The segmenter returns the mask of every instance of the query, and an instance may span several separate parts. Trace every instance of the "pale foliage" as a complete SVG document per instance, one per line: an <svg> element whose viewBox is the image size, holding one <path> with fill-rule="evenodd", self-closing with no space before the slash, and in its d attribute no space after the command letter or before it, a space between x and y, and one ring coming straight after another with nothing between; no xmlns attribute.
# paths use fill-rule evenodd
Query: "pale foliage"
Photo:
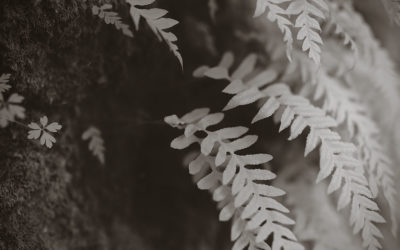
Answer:
<svg viewBox="0 0 400 250"><path fill-rule="evenodd" d="M382 187L383 193L389 205L391 213L392 234L397 235L397 220L395 215L396 209L395 193L396 193L393 179L394 175L390 158L386 155L385 150L379 141L380 132L378 127L373 120L369 117L367 109L361 102L357 93L347 88L340 83L339 80L331 77L322 69L319 72L317 81L312 88L315 88L312 93L315 100L322 100L322 105L323 109L333 115L339 124L344 124L349 135L353 140L358 149L360 160L364 163L368 173L369 183L373 196L376 197L378 193L378 187Z"/></svg>
<svg viewBox="0 0 400 250"><path fill-rule="evenodd" d="M121 30L124 35L131 37L133 37L133 32L129 29L129 25L125 24L121 21L121 17L119 17L118 13L111 11L113 5L109 4L105 4L99 7L95 5L92 7L92 11L93 15L97 15L98 16L105 21L106 24L111 24L115 26L117 30Z"/></svg>
<svg viewBox="0 0 400 250"><path fill-rule="evenodd" d="M369 95L370 101L375 102L376 98L376 89L382 97L383 103L382 108L391 107L396 107L400 106L400 97L399 93L400 77L396 70L396 66L386 50L381 46L379 42L375 37L369 26L365 21L360 14L356 12L352 6L348 4L341 4L342 27L345 31L355 42L359 52L356 56L356 62L354 65L354 60L340 50L339 52L341 57L333 56L337 61L335 63L336 71L343 75L350 85L359 85L358 91L364 96ZM391 109L389 114L386 113L385 116L379 117L378 121L383 123L387 126L392 126L398 121L394 120L400 115L398 109ZM366 84L370 85L370 88L365 88ZM371 112L374 114L380 114L380 112Z"/></svg>
<svg viewBox="0 0 400 250"><path fill-rule="evenodd" d="M203 67L197 71L197 75L204 75L216 79L227 79L231 82L222 92L234 95L223 110L228 110L242 105L246 105L261 100L261 107L252 122L258 121L274 115L276 120L280 121L280 131L290 126L290 135L289 140L296 139L308 126L310 130L308 134L305 149L306 156L320 144L320 171L317 177L317 183L331 175L333 176L328 187L328 193L332 193L342 187L338 202L338 209L342 209L351 203L350 223L354 226L354 233L362 232L363 244L370 249L377 249L382 247L376 238L382 237L381 231L373 224L385 222L384 218L378 213L379 209L376 203L372 200L373 196L369 188L368 182L364 175L362 163L353 156L357 149L352 143L343 142L339 134L330 129L337 126L336 121L325 115L324 111L314 106L304 97L293 95L287 85L281 83L269 84L276 79L277 74L274 70L268 69L256 74L252 74L255 64L254 54L246 57L230 77L226 68L219 66L212 68ZM246 78L250 73L251 77Z"/></svg>
<svg viewBox="0 0 400 250"><path fill-rule="evenodd" d="M91 126L87 129L86 129L82 135L82 140L89 141L88 147L94 156L98 159L101 164L105 164L105 156L104 154L105 150L104 141L101 134L101 131L97 128L93 126Z"/></svg>
<svg viewBox="0 0 400 250"><path fill-rule="evenodd" d="M160 41L164 40L167 44L170 49L176 57L183 68L183 63L182 56L178 50L178 46L174 43L177 41L177 37L173 33L166 30L174 26L179 23L178 21L173 19L164 17L169 11L163 9L157 8L146 9L142 8L155 2L155 0L126 0L126 2L130 4L130 14L132 18L135 25L136 30L140 29L139 28L139 23L141 18L143 18Z"/></svg>
<svg viewBox="0 0 400 250"><path fill-rule="evenodd" d="M278 27L283 34L284 35L283 39L286 44L286 53L288 58L291 59L291 53L293 46L293 36L290 27L292 24L288 17L286 17L286 11L278 4L285 3L291 0L257 0L257 4L254 16L257 17L261 16L268 8L267 17L271 22L276 22Z"/></svg>
<svg viewBox="0 0 400 250"><path fill-rule="evenodd" d="M55 122L48 124L48 120L47 116L43 116L40 120L40 124L33 122L32 122L27 126L31 129L28 132L28 139L32 139L36 140L39 139L41 145L45 145L49 148L52 148L53 145L56 141L52 133L57 133L62 127L59 123Z"/></svg>
<svg viewBox="0 0 400 250"><path fill-rule="evenodd" d="M4 128L8 126L9 122L15 122L16 118L23 119L25 118L25 108L20 105L24 101L24 97L16 93L13 93L6 98L4 96L5 93L9 91L11 87L8 83L10 79L11 74L2 74L0 77L0 127Z"/></svg>
<svg viewBox="0 0 400 250"><path fill-rule="evenodd" d="M321 50L320 46L323 42L318 32L320 32L321 28L317 18L326 19L323 13L320 9L327 11L328 7L324 0L293 0L290 4L287 10L287 14L292 15L297 15L295 23L295 27L299 28L296 39L303 41L302 46L302 51L308 51L308 55L316 64L320 64L320 58Z"/></svg>
<svg viewBox="0 0 400 250"><path fill-rule="evenodd" d="M11 87L8 83L10 79L11 74L2 74L0 77L0 94L1 98L3 98L2 96L4 92L8 91Z"/></svg>
<svg viewBox="0 0 400 250"><path fill-rule="evenodd" d="M240 250L246 248L253 250L257 249L288 250L305 249L297 241L295 235L283 225L293 225L294 221L285 215L289 210L272 198L284 195L283 191L267 184L268 181L273 179L277 176L267 169L251 167L269 162L273 158L267 154L255 154L243 155L236 153L253 145L257 140L257 136L244 134L249 130L245 127L229 127L212 131L207 128L219 124L225 116L221 113L209 114L209 109L196 109L180 118L175 115L166 117L165 121L173 127L184 129L184 134L171 141L171 147L177 149L184 149L194 143L200 144L200 152L196 158L189 163L189 173L195 176L199 189L210 190L220 209L219 220L224 221L232 219L231 239L235 242L232 250ZM273 239L271 245L267 244L266 240L272 233ZM196 135L196 132L202 132L206 134L203 138Z"/></svg>
<svg viewBox="0 0 400 250"><path fill-rule="evenodd" d="M284 35L283 39L287 45L287 53L289 57L293 46L293 36L290 27L291 25L298 29L296 39L303 42L301 46L302 50L308 52L308 56L318 65L320 62L321 46L323 42L320 35L321 28L319 21L326 18L323 12L329 10L328 6L324 0L258 0L255 12L255 16L259 16L265 12L268 7L267 16L269 20L276 23ZM286 10L280 4L290 2ZM290 16L296 16L294 24L290 20Z"/></svg>

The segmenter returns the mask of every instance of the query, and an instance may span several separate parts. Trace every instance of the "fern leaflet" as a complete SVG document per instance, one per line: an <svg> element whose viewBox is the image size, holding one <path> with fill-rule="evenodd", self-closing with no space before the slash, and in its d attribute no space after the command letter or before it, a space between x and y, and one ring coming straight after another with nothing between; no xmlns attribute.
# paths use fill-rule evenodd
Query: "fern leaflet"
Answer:
<svg viewBox="0 0 400 250"><path fill-rule="evenodd" d="M308 51L308 55L318 66L320 62L320 58L321 50L320 46L323 42L318 32L322 31L321 30L320 25L318 21L315 17L325 19L323 12L319 8L328 11L328 7L324 0L311 0L315 5L311 4L309 0L293 0L290 4L286 11L290 15L298 15L295 22L295 27L299 28L299 30L296 38L303 41L302 46L302 51ZM318 8L315 6L317 4Z"/></svg>
<svg viewBox="0 0 400 250"><path fill-rule="evenodd" d="M286 44L286 54L289 60L291 60L291 54L293 47L293 36L290 27L292 24L288 18L284 16L286 12L283 8L278 5L289 1L291 0L257 0L256 11L255 9L254 17L258 17L265 13L268 7L267 17L269 21L277 23L278 27L283 34L284 35L283 39Z"/></svg>
<svg viewBox="0 0 400 250"><path fill-rule="evenodd" d="M155 0L126 0L126 2L130 4L130 13L137 31L139 28L139 23L141 18L145 19L151 29L161 42L163 39L167 44L170 49L176 57L183 68L183 60L181 55L178 50L178 46L174 43L177 41L177 37L171 32L165 31L179 23L178 21L173 19L163 17L169 12L163 9L157 8L146 9L138 8L138 6L142 7L151 4L155 2Z"/></svg>
<svg viewBox="0 0 400 250"><path fill-rule="evenodd" d="M2 94L10 89L12 87L8 84L11 74L2 74L0 77L0 98L3 99L3 98Z"/></svg>
<svg viewBox="0 0 400 250"><path fill-rule="evenodd" d="M315 84L314 97L315 100L323 99L323 109L332 114L336 119L339 124L344 123L359 150L359 154L368 171L370 188L374 197L378 195L378 186L382 187L384 196L389 205L391 217L392 233L397 236L396 202L395 197L396 190L393 179L394 175L389 158L385 153L382 145L378 140L380 134L378 126L367 114L366 108L360 103L359 98L356 93L344 87L338 81L331 77L322 69L319 70L318 84Z"/></svg>
<svg viewBox="0 0 400 250"><path fill-rule="evenodd" d="M113 24L116 28L117 30L121 30L124 35L131 37L133 37L133 34L128 25L123 23L121 20L121 16L120 18L117 13L109 10L113 7L112 6L111 4L105 4L100 7L93 5L92 10L93 15L97 15L98 16L105 21L106 24Z"/></svg>
<svg viewBox="0 0 400 250"><path fill-rule="evenodd" d="M82 139L86 141L87 140L89 140L89 146L88 144L89 149L92 153L99 161L100 163L104 165L105 161L104 151L105 151L104 141L102 137L101 132L98 128L91 126L87 130L86 129L82 135Z"/></svg>

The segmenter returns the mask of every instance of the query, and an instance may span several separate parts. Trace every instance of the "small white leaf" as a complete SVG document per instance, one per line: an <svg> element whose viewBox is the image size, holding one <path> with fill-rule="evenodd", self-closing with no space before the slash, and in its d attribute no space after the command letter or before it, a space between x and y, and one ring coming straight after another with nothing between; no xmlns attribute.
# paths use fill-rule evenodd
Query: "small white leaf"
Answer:
<svg viewBox="0 0 400 250"><path fill-rule="evenodd" d="M234 245L233 244L232 250L242 250L244 249L248 246L250 242L249 238L242 234L238 240L237 239Z"/></svg>
<svg viewBox="0 0 400 250"><path fill-rule="evenodd" d="M223 110L226 111L237 107L242 105L246 105L254 102L264 97L264 95L256 88L251 88L240 93L231 98L231 99L228 103L224 108Z"/></svg>
<svg viewBox="0 0 400 250"><path fill-rule="evenodd" d="M232 79L242 79L247 75L253 71L256 63L257 57L255 54L251 54L247 56L233 73L232 75Z"/></svg>
<svg viewBox="0 0 400 250"><path fill-rule="evenodd" d="M343 176L342 175L342 171L338 168L337 168L333 175L330 183L328 187L328 194L330 194L334 192L338 189L339 189L342 184L342 180Z"/></svg>
<svg viewBox="0 0 400 250"><path fill-rule="evenodd" d="M205 163L205 159L203 155L202 154L198 154L200 155L196 157L196 158L189 163L189 173L192 175L199 173L202 169Z"/></svg>
<svg viewBox="0 0 400 250"><path fill-rule="evenodd" d="M197 124L197 125L203 129L207 129L210 125L211 126L215 125L219 123L223 120L224 116L224 114L222 113L213 113L215 114L210 114L202 118Z"/></svg>
<svg viewBox="0 0 400 250"><path fill-rule="evenodd" d="M288 107L284 110L284 111L281 118L281 124L279 129L279 133L280 132L290 126L291 123L294 118L294 113L292 109Z"/></svg>
<svg viewBox="0 0 400 250"><path fill-rule="evenodd" d="M235 79L226 87L222 90L223 93L232 94L237 94L247 89L248 88L247 86L243 84L242 80L238 79Z"/></svg>
<svg viewBox="0 0 400 250"><path fill-rule="evenodd" d="M171 148L178 149L183 149L189 146L195 142L197 142L198 138L194 136L186 137L183 135L174 139L171 143Z"/></svg>
<svg viewBox="0 0 400 250"><path fill-rule="evenodd" d="M219 148L218 152L215 158L215 163L216 167L220 166L222 164L226 161L227 156L227 152L222 148Z"/></svg>
<svg viewBox="0 0 400 250"><path fill-rule="evenodd" d="M214 190L213 195L213 200L217 202L218 202L223 200L230 195L230 188L229 188L226 186L219 186L218 188Z"/></svg>
<svg viewBox="0 0 400 250"><path fill-rule="evenodd" d="M213 148L216 141L214 137L210 135L207 136L207 137L202 140L200 145L201 147L201 153L207 156L208 155L210 154Z"/></svg>
<svg viewBox="0 0 400 250"><path fill-rule="evenodd" d="M254 123L258 121L269 117L280 107L280 103L273 97L272 97L268 99L260 109L254 118L253 117L252 123Z"/></svg>
<svg viewBox="0 0 400 250"><path fill-rule="evenodd" d="M248 130L248 128L240 126L235 127L225 128L215 131L221 139L235 139L241 136L247 132Z"/></svg>
<svg viewBox="0 0 400 250"><path fill-rule="evenodd" d="M228 79L230 78L228 72L226 68L222 67L213 67L215 68L211 68L204 72L204 75L210 78L218 80L221 79Z"/></svg>
<svg viewBox="0 0 400 250"><path fill-rule="evenodd" d="M285 192L284 191L280 189L269 185L261 184L255 184L258 192L261 194L265 196L272 197L281 196L285 194Z"/></svg>
<svg viewBox="0 0 400 250"><path fill-rule="evenodd" d="M271 180L276 178L276 175L270 171L265 169L247 169L246 171L247 173L253 181L255 180L260 181Z"/></svg>
<svg viewBox="0 0 400 250"><path fill-rule="evenodd" d="M257 165L261 164L266 163L272 160L274 158L270 155L266 154L251 154L253 155L248 155L240 156L240 160L246 164L247 165Z"/></svg>
<svg viewBox="0 0 400 250"><path fill-rule="evenodd" d="M292 140L298 137L304 130L307 126L307 122L303 118L302 116L297 116L294 120L291 126L291 133L289 139L290 140Z"/></svg>
<svg viewBox="0 0 400 250"><path fill-rule="evenodd" d="M232 184L232 195L236 195L239 191L243 189L246 183L246 178L244 174L243 175L243 171L239 171L239 173L235 176L233 181Z"/></svg>
<svg viewBox="0 0 400 250"><path fill-rule="evenodd" d="M307 137L306 142L305 151L304 156L307 156L310 152L314 150L318 144L319 140L315 132L315 129L311 129L310 132Z"/></svg>
<svg viewBox="0 0 400 250"><path fill-rule="evenodd" d="M235 140L227 144L228 147L234 152L244 149L248 148L256 142L258 138L258 136L254 135L247 135L243 137Z"/></svg>
<svg viewBox="0 0 400 250"><path fill-rule="evenodd" d="M201 179L197 184L198 188L202 190L206 190L210 189L215 186L218 182L218 177L217 173L213 171L214 172L212 172Z"/></svg>
<svg viewBox="0 0 400 250"><path fill-rule="evenodd" d="M237 163L234 157L231 157L231 158L223 173L222 180L223 185L226 185L231 181L235 174L237 169Z"/></svg>
<svg viewBox="0 0 400 250"><path fill-rule="evenodd" d="M209 114L210 110L209 108L198 108L200 109L195 109L192 111L184 115L184 116L180 119L186 123L193 123L201 119L207 115Z"/></svg>
<svg viewBox="0 0 400 250"><path fill-rule="evenodd" d="M245 225L245 221L239 218L237 218L234 222L231 229L231 240L234 241L241 235L244 230Z"/></svg>
<svg viewBox="0 0 400 250"><path fill-rule="evenodd" d="M253 193L253 190L248 186L250 185L246 185L245 187L240 190L237 196L235 197L234 202L234 206L237 208L241 206L246 202L247 202L250 197Z"/></svg>
<svg viewBox="0 0 400 250"><path fill-rule="evenodd" d="M235 211L235 206L234 208L233 202L230 202L220 211L219 218L220 221L228 221L233 215Z"/></svg>

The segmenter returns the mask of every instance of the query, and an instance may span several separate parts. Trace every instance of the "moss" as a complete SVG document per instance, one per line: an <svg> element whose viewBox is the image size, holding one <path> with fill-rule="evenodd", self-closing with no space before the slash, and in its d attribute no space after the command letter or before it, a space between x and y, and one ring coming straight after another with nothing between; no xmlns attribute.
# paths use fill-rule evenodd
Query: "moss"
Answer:
<svg viewBox="0 0 400 250"><path fill-rule="evenodd" d="M162 117L173 112L187 111L183 107L206 104L198 93L200 87L196 82L188 81L192 69L214 53L194 42L204 33L185 35L190 28L183 22L177 31L183 56L189 59L185 63L186 72L182 73L176 60L165 45L159 42L145 25L130 39L92 15L90 9L91 4L98 1L48 0L25 1L3 0L0 5L0 72L12 72L12 91L25 96L24 105L27 109L27 122L34 120L45 114L52 120L61 122L63 127L55 147L50 150L26 139L26 129L14 124L0 131L0 250L51 249L125 249L201 249L205 246L217 249L225 249L228 238L228 229L216 221L217 213L207 194L197 191L184 168L180 167L180 155L173 154L168 145L173 135L162 122ZM82 131L92 124L100 127L106 140L107 154L107 164L102 168L91 155L80 138ZM197 15L198 3L178 8L179 1L173 1L168 5L162 0L162 6L171 10L171 16L188 20L186 16L194 16L189 25L201 22L202 32L211 30L207 14ZM131 25L126 7L116 0L114 6ZM190 57L195 52L199 57ZM214 88L205 88L211 93Z"/></svg>

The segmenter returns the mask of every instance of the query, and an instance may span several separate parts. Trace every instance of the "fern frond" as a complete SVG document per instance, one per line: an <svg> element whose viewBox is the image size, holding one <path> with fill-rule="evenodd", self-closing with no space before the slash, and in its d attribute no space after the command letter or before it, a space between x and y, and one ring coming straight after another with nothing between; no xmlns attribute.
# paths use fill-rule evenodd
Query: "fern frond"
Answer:
<svg viewBox="0 0 400 250"><path fill-rule="evenodd" d="M256 11L255 9L254 17L258 17L265 13L268 7L267 17L270 22L276 22L278 27L283 34L283 40L286 44L286 54L289 60L291 60L291 54L293 47L293 37L292 32L290 28L293 25L289 18L285 16L287 11L278 5L289 1L291 0L257 0Z"/></svg>
<svg viewBox="0 0 400 250"><path fill-rule="evenodd" d="M318 66L320 62L320 58L321 50L320 46L323 43L320 34L321 28L317 18L326 19L323 13L320 9L327 11L330 10L324 0L293 0L290 4L286 11L290 15L298 15L295 22L295 27L299 28L297 39L303 41L302 48L303 51L308 51L308 55Z"/></svg>
<svg viewBox="0 0 400 250"><path fill-rule="evenodd" d="M112 6L111 4L105 4L100 7L99 7L95 5L92 7L92 11L93 15L97 15L98 16L105 21L106 24L111 24L115 26L117 30L121 30L124 35L131 37L133 37L133 34L128 25L123 23L121 20L121 16L120 18L117 13L109 10L113 7Z"/></svg>
<svg viewBox="0 0 400 250"><path fill-rule="evenodd" d="M310 130L307 139L305 154L306 155L316 148L320 143L320 171L317 178L317 183L331 175L333 176L328 188L328 194L338 190L343 185L342 191L338 203L338 209L342 209L351 203L351 212L350 221L354 228L354 233L358 233L361 229L364 242L370 249L378 249L381 247L374 232L379 231L373 223L381 223L385 222L384 218L378 213L379 209L376 203L372 200L373 196L368 187L368 183L363 174L362 164L358 160L351 156L356 150L354 144L342 142L340 135L330 130L330 127L336 127L336 122L325 114L323 111L311 105L307 99L291 94L289 88L283 84L274 84L261 91L256 88L250 88L235 95L227 105L225 110L257 101L263 98L268 98L252 121L255 122L271 116L280 108L284 109L280 119L281 124L280 131L290 126L290 135L289 140L296 139L303 131L307 126Z"/></svg>
<svg viewBox="0 0 400 250"><path fill-rule="evenodd" d="M391 218L392 230L393 235L397 235L396 201L395 196L396 190L393 179L394 175L392 164L389 157L384 153L384 148L379 141L380 133L378 126L368 115L367 110L361 102L356 92L342 86L338 80L329 76L323 69L320 69L318 80L314 87L314 100L322 100L323 104L323 109L333 115L339 124L344 124L350 134L350 137L354 139L356 145L359 150L359 154L362 161L365 164L368 171L369 183L373 196L376 197L378 193L378 187L382 187L384 196L389 205Z"/></svg>
<svg viewBox="0 0 400 250"><path fill-rule="evenodd" d="M104 154L105 150L104 141L102 137L101 132L98 128L92 126L87 129L87 131L86 129L82 135L82 140L89 140L89 146L88 144L89 149L92 153L99 161L102 164L106 163L105 162L105 156Z"/></svg>
<svg viewBox="0 0 400 250"><path fill-rule="evenodd" d="M4 99L2 94L10 89L11 87L8 83L10 79L11 74L5 74L3 73L0 77L0 100Z"/></svg>
<svg viewBox="0 0 400 250"><path fill-rule="evenodd" d="M247 148L257 142L257 136L244 134L249 130L245 127L235 127L225 128L213 131L207 128L220 123L225 115L221 113L209 114L209 109L197 109L179 118L175 115L166 117L165 121L170 125L184 130L184 134L171 141L171 147L177 149L183 149L197 142L200 146L200 154L189 165L189 172L193 175L197 175L197 186L201 189L210 190L213 194L213 199L218 202L221 209L219 216L220 221L226 221L233 218L231 237L234 242L233 250L240 250L247 247L251 249L296 250L304 249L297 241L295 236L285 225L293 225L294 221L285 215L289 210L272 198L284 195L284 191L266 184L266 181L276 178L275 174L268 170L251 167L269 162L273 157L266 154L241 155L236 152ZM266 239L273 234L273 241L271 246L267 244ZM200 131L206 134L204 138L199 137L195 134Z"/></svg>
<svg viewBox="0 0 400 250"><path fill-rule="evenodd" d="M160 41L164 40L167 44L170 49L176 57L183 68L183 60L181 55L176 44L177 38L173 33L166 30L174 26L179 23L178 21L173 19L163 17L169 12L166 10L158 8L144 9L137 7L141 7L152 4L156 0L126 0L126 2L130 4L130 13L137 31L139 28L139 23L141 18L143 18Z"/></svg>
<svg viewBox="0 0 400 250"><path fill-rule="evenodd" d="M354 227L354 234L362 230L362 236L365 246L372 250L382 248L377 239L381 234L374 224L386 222L379 213L379 209L376 203L372 200L373 196L368 186L368 182L365 177L361 162L352 156L357 150L354 144L343 142L339 134L329 129L337 126L336 121L326 115L324 111L314 106L304 97L293 95L286 84L280 83L268 85L275 78L263 77L271 70L266 70L248 80L244 81L246 73L242 74L242 78L227 77L231 82L222 92L234 95L223 110L228 110L243 105L247 105L262 100L260 109L253 119L252 123L275 115L280 122L280 131L290 127L290 135L289 140L295 139L308 127L310 131L307 136L305 150L306 156L320 144L320 171L317 178L318 182L332 175L332 178L328 187L329 194L343 187L337 204L339 210L351 204L350 222ZM251 64L245 63L251 67L242 67L248 69L252 68ZM204 71L204 75L208 76L208 71ZM214 67L208 70L215 70Z"/></svg>

